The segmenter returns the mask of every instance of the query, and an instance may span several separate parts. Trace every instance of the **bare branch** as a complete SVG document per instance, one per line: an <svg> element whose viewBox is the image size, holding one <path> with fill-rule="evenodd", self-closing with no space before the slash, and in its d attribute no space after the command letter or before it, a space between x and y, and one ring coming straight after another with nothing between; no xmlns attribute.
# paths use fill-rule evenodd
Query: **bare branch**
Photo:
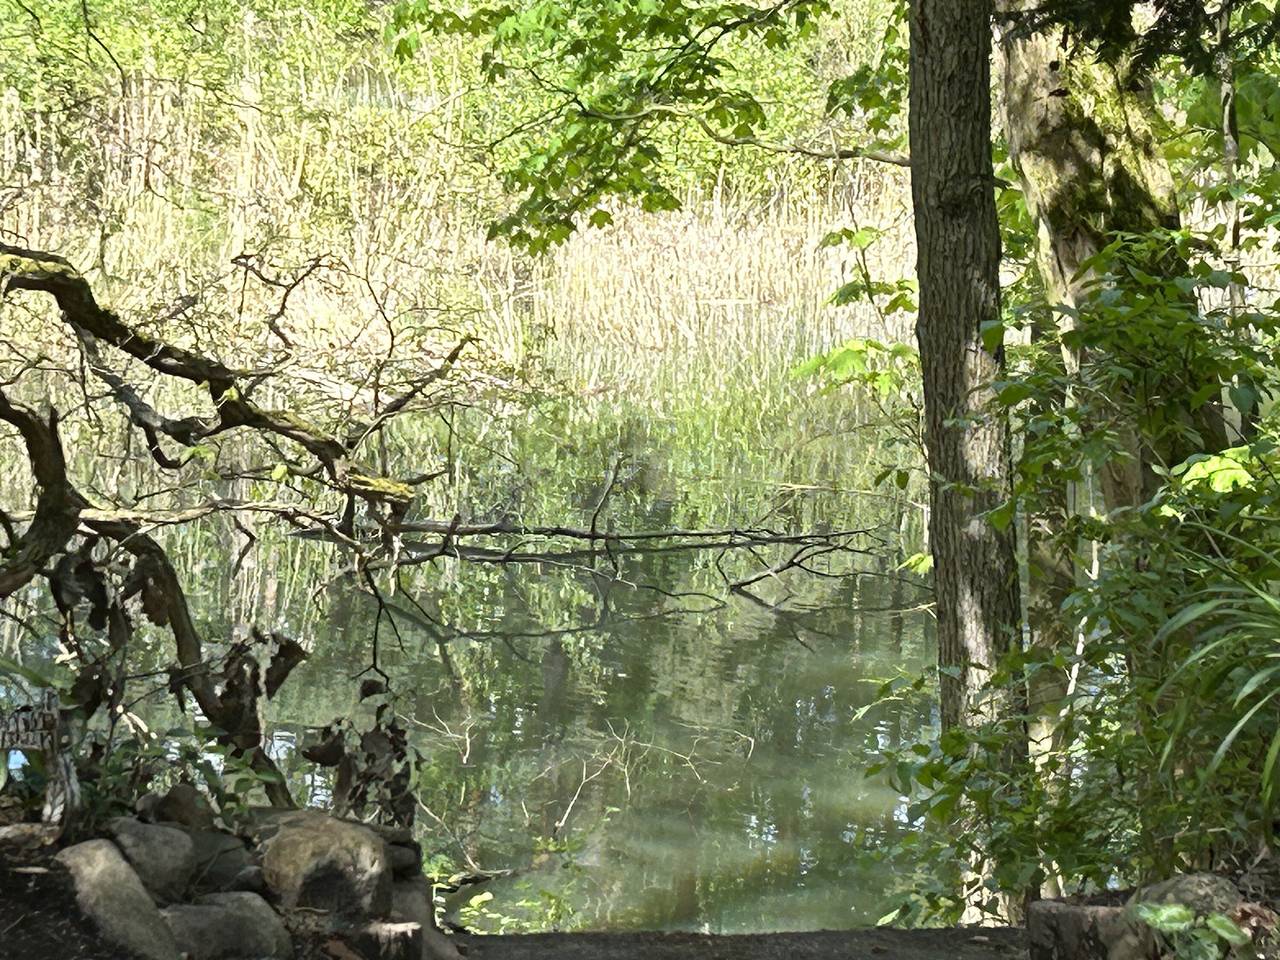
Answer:
<svg viewBox="0 0 1280 960"><path fill-rule="evenodd" d="M22 436L39 492L35 513L25 531L6 551L0 569L0 598L8 597L29 582L53 556L63 549L76 531L84 502L68 480L65 460L58 435L56 414L50 413L46 420L29 408L13 402L0 390L0 419L16 427Z"/></svg>
<svg viewBox="0 0 1280 960"><path fill-rule="evenodd" d="M362 472L349 462L349 454L363 438L401 411L431 383L445 376L469 341L464 339L439 367L419 380L406 394L383 411L375 425L343 441L289 411L264 409L248 398L259 371L236 370L216 360L147 335L127 325L115 313L99 306L87 281L63 257L0 243L0 277L5 277L5 290L20 289L50 294L59 305L64 321L78 332L114 346L157 372L206 387L216 411L216 418L172 420L158 416L119 378L107 372L105 378L136 424L144 427L155 454L154 433L163 433L190 447L205 438L243 427L281 436L298 444L315 457L338 488L370 502L389 505L392 519L400 517L415 495L410 484ZM94 372L103 377L105 369L99 362Z"/></svg>

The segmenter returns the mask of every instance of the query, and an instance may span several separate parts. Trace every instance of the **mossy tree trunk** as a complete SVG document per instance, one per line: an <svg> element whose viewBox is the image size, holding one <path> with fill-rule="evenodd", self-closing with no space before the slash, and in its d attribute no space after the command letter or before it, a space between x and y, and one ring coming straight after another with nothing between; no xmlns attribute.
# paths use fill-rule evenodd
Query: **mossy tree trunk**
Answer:
<svg viewBox="0 0 1280 960"><path fill-rule="evenodd" d="M1094 277L1081 269L1118 232L1138 234L1181 226L1174 180L1152 132L1153 105L1148 92L1122 83L1120 69L1097 62L1086 50L1068 48L1061 34L1030 34L1006 29L999 45L1003 74L1004 128L1012 160L1038 233L1038 266L1050 306L1057 309L1058 330L1045 331L1046 337L1068 330L1077 322L1075 311L1087 302ZM1046 494L1028 525L1028 621L1031 643L1047 655L1074 650L1075 631L1062 612L1062 603L1076 586L1078 545L1065 541L1061 524L1077 511L1076 499L1096 494L1076 484ZM1183 443L1142 436L1136 425L1120 425L1118 432L1127 456L1112 457L1096 476L1098 500L1104 511L1137 506L1151 499L1161 480L1154 467L1178 462L1194 451ZM1030 729L1033 758L1039 762L1051 755L1061 739L1059 720L1069 692L1066 673L1034 672L1028 697L1038 718ZM1208 449L1221 448L1228 442L1220 404L1215 402L1183 414ZM1061 359L1064 381L1089 378L1089 364L1107 360L1063 348ZM1002 0L1002 13L1031 7L1029 0ZM1152 266L1153 273L1181 265L1168 259ZM1064 405L1074 402L1069 389L1059 399Z"/></svg>

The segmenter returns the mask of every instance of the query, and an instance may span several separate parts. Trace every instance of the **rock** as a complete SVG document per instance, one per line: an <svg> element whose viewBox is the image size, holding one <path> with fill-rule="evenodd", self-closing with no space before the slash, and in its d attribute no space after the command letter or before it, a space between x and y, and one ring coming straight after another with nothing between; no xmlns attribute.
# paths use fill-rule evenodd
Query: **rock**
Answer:
<svg viewBox="0 0 1280 960"><path fill-rule="evenodd" d="M421 874L422 864L421 848L415 843L411 844L388 843L388 848L391 867L395 879L407 879Z"/></svg>
<svg viewBox="0 0 1280 960"><path fill-rule="evenodd" d="M32 851L55 844L63 830L60 824L28 823L24 822L0 826L0 843L10 850Z"/></svg>
<svg viewBox="0 0 1280 960"><path fill-rule="evenodd" d="M420 877L412 880L396 881L392 887L392 907L390 916L394 919L415 922L425 928L435 927L431 885L425 878Z"/></svg>
<svg viewBox="0 0 1280 960"><path fill-rule="evenodd" d="M361 825L336 819L314 810L303 810L276 817L269 837L261 845L263 877L268 888L286 908L305 907L330 911L347 916L375 919L384 918L390 910L392 877L387 845L375 832Z"/></svg>
<svg viewBox="0 0 1280 960"><path fill-rule="evenodd" d="M191 960L287 960L293 956L292 941L281 920L267 903L258 894L242 892L210 894L200 897L192 904L174 905L161 912L179 947L190 955Z"/></svg>
<svg viewBox="0 0 1280 960"><path fill-rule="evenodd" d="M1131 906L1139 903L1180 904L1189 908L1200 918L1213 913L1228 914L1241 903L1243 899L1240 892L1232 882L1224 877L1209 873L1199 873L1178 876L1141 889L1134 894L1130 901Z"/></svg>
<svg viewBox="0 0 1280 960"><path fill-rule="evenodd" d="M191 830L186 831L192 842L195 860L193 883L197 890L203 892L216 892L230 890L255 889L241 885L241 876L256 867L249 852L239 838L222 832L209 830Z"/></svg>
<svg viewBox="0 0 1280 960"><path fill-rule="evenodd" d="M226 889L233 891L241 891L252 892L261 894L266 892L266 886L261 866L253 864L244 868L231 880Z"/></svg>
<svg viewBox="0 0 1280 960"><path fill-rule="evenodd" d="M1249 924L1245 921L1245 899L1238 887L1225 877L1210 873L1198 873L1178 876L1141 889L1131 898L1128 909L1132 912L1139 904L1174 904L1186 907L1198 918L1205 918L1213 914L1224 914L1240 926L1248 928ZM1161 948L1175 945L1168 937L1157 934L1153 937L1157 945L1155 954L1167 952ZM1269 947L1253 950L1251 954L1260 958L1272 955L1268 953Z"/></svg>
<svg viewBox="0 0 1280 960"><path fill-rule="evenodd" d="M456 939L440 931L435 922L431 883L421 876L411 880L394 882L392 890L392 919L413 922L421 927L425 951L423 955L424 960L461 960L464 954Z"/></svg>
<svg viewBox="0 0 1280 960"><path fill-rule="evenodd" d="M145 822L152 822L156 819L155 812L161 800L161 796L153 792L149 792L139 797L135 803L134 808L137 818Z"/></svg>
<svg viewBox="0 0 1280 960"><path fill-rule="evenodd" d="M72 875L80 908L94 923L105 938L147 960L179 960L179 950L170 930L138 876L114 844L104 839L96 839L66 848L55 857L67 867Z"/></svg>
<svg viewBox="0 0 1280 960"><path fill-rule="evenodd" d="M147 889L160 902L172 902L182 899L196 866L193 841L185 832L175 828L142 823L131 818L122 817L111 820L106 826Z"/></svg>
<svg viewBox="0 0 1280 960"><path fill-rule="evenodd" d="M214 813L206 797L193 785L186 783L175 784L158 802L152 812L152 819L156 821L172 822L191 829L211 831L216 826Z"/></svg>
<svg viewBox="0 0 1280 960"><path fill-rule="evenodd" d="M1031 904L1027 919L1029 960L1146 960L1150 955L1151 936L1144 926L1133 918L1124 906L1103 906L1075 903L1059 900L1043 900Z"/></svg>
<svg viewBox="0 0 1280 960"><path fill-rule="evenodd" d="M356 932L353 938L354 944L361 955L369 960L422 960L424 953L422 929L416 922L402 922L375 921Z"/></svg>

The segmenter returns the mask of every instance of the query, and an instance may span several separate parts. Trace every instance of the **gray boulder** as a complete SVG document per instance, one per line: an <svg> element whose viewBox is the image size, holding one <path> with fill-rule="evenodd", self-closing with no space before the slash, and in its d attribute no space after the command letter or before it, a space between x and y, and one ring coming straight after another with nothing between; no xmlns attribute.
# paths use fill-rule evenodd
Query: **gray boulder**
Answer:
<svg viewBox="0 0 1280 960"><path fill-rule="evenodd" d="M55 858L67 867L73 878L79 907L94 923L105 938L147 960L179 960L179 950L170 930L138 876L114 844L104 839L96 839L66 848Z"/></svg>
<svg viewBox="0 0 1280 960"><path fill-rule="evenodd" d="M392 843L388 841L388 850L393 874L396 879L407 879L421 874L422 866L421 848L415 843L408 844Z"/></svg>
<svg viewBox="0 0 1280 960"><path fill-rule="evenodd" d="M376 919L385 917L391 909L392 872L387 845L378 834L362 825L336 819L314 810L302 810L275 817L269 835L260 845L263 877L267 887L285 908L308 907L357 918Z"/></svg>
<svg viewBox="0 0 1280 960"><path fill-rule="evenodd" d="M435 926L431 887L429 881L420 877L413 880L394 882L392 889L392 908L390 916L394 919L417 923L424 928L430 928Z"/></svg>
<svg viewBox="0 0 1280 960"><path fill-rule="evenodd" d="M1224 877L1209 873L1199 873L1176 876L1170 879L1141 889L1130 899L1130 906L1142 903L1165 904L1178 904L1190 908L1199 918L1215 913L1228 914L1242 902L1243 898L1240 892L1232 882Z"/></svg>
<svg viewBox="0 0 1280 960"><path fill-rule="evenodd" d="M172 902L182 899L196 866L193 841L185 832L175 828L142 823L132 818L122 817L114 819L107 824L108 829L149 892L160 902Z"/></svg>
<svg viewBox="0 0 1280 960"><path fill-rule="evenodd" d="M211 830L186 830L192 842L195 861L193 881L196 890L203 892L217 892L229 890L252 889L243 885L242 877L248 876L248 872L256 869L252 857L242 841L233 835Z"/></svg>
<svg viewBox="0 0 1280 960"><path fill-rule="evenodd" d="M180 949L189 954L191 960L289 960L293 954L292 941L281 920L267 903L258 894L243 892L230 892L204 895L193 903L171 906L161 912Z"/></svg>
<svg viewBox="0 0 1280 960"><path fill-rule="evenodd" d="M255 863L239 871L232 879L225 889L232 891L243 891L264 894L267 890L263 875L262 868Z"/></svg>
<svg viewBox="0 0 1280 960"><path fill-rule="evenodd" d="M213 830L215 826L214 812L206 797L193 785L186 783L175 784L155 805L151 817L156 821L172 822L194 830Z"/></svg>
<svg viewBox="0 0 1280 960"><path fill-rule="evenodd" d="M1096 905L1059 900L1043 900L1030 904L1027 920L1029 960L1148 960L1152 940L1148 930L1122 906Z"/></svg>

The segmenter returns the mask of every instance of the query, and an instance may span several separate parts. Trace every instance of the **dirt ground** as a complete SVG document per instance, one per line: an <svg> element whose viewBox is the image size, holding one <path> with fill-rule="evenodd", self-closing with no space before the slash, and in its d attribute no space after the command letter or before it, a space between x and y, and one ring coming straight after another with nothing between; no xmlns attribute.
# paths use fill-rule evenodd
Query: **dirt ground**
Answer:
<svg viewBox="0 0 1280 960"><path fill-rule="evenodd" d="M73 884L66 870L52 859L52 850L48 847L0 844L0 960L136 960L132 955L104 943L76 905Z"/></svg>
<svg viewBox="0 0 1280 960"><path fill-rule="evenodd" d="M723 936L688 934L616 933L590 933L476 937L464 938L467 960L668 960L860 960L1011 960L1027 957L1024 932L1016 929L980 929L904 930L871 929L867 930L782 934Z"/></svg>

